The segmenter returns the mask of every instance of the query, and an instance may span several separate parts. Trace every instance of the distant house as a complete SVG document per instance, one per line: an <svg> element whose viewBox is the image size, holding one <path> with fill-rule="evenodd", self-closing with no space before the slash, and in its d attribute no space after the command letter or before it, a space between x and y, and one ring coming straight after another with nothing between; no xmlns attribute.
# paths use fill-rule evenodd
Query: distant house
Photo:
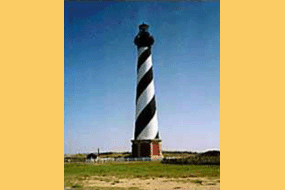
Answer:
<svg viewBox="0 0 285 190"><path fill-rule="evenodd" d="M64 157L64 162L70 162L71 161L71 157Z"/></svg>
<svg viewBox="0 0 285 190"><path fill-rule="evenodd" d="M89 161L93 162L97 160L98 158L98 156L96 154L92 153L91 153L87 155L87 161Z"/></svg>

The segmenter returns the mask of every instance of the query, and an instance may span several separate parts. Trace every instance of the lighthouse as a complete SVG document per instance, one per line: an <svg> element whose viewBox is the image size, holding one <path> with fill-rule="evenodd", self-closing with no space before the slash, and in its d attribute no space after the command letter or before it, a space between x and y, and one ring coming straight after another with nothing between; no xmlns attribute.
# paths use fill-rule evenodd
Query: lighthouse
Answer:
<svg viewBox="0 0 285 190"><path fill-rule="evenodd" d="M154 42L154 38L149 34L148 30L149 26L143 23L144 24L139 25L139 32L135 38L134 42L137 47L138 52L137 69L136 103L135 126L134 136L134 140L132 140L132 153L133 157L149 157L152 159L157 159L162 158L161 142L158 129L157 111L155 95L154 80L152 60L151 47Z"/></svg>

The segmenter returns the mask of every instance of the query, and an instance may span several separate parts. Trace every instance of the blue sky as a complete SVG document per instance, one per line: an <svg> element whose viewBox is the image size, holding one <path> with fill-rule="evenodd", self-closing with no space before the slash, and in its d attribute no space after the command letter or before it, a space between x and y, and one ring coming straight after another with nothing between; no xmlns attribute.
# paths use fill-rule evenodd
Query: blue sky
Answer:
<svg viewBox="0 0 285 190"><path fill-rule="evenodd" d="M134 136L136 73L137 50L133 40L138 32L138 25L144 22L150 25L149 31L155 40L152 50L156 100L157 104L159 128L163 150L177 150L200 151L208 149L220 149L220 4L216 2L192 2L188 1L174 2L65 2L64 46L65 50L64 77L64 107L64 145L65 153L89 152L96 151L98 147L102 151L131 151L131 140Z"/></svg>

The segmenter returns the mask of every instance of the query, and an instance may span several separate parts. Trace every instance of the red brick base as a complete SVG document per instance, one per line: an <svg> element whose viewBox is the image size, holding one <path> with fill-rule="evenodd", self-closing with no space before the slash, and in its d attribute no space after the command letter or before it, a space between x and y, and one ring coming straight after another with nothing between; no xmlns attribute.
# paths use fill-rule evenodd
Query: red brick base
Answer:
<svg viewBox="0 0 285 190"><path fill-rule="evenodd" d="M162 155L161 144L161 140L132 140L132 156L135 157L145 157L158 158L163 157Z"/></svg>

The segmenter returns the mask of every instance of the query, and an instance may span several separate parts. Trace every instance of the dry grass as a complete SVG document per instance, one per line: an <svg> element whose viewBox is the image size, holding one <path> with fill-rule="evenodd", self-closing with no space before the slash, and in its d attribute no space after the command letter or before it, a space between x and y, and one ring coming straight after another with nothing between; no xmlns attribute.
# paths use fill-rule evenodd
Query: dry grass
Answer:
<svg viewBox="0 0 285 190"><path fill-rule="evenodd" d="M121 189L127 189L131 188L142 189L155 187L159 187L163 189L163 187L174 186L178 184L182 187L202 186L206 188L208 183L212 187L218 187L220 183L216 181L219 180L220 170L219 166L199 165L179 165L163 164L159 162L133 162L131 163L116 163L94 164L77 164L71 163L65 164L65 186L77 188L81 187L85 189L94 189L98 188L102 189L101 187L107 188L111 187Z"/></svg>

